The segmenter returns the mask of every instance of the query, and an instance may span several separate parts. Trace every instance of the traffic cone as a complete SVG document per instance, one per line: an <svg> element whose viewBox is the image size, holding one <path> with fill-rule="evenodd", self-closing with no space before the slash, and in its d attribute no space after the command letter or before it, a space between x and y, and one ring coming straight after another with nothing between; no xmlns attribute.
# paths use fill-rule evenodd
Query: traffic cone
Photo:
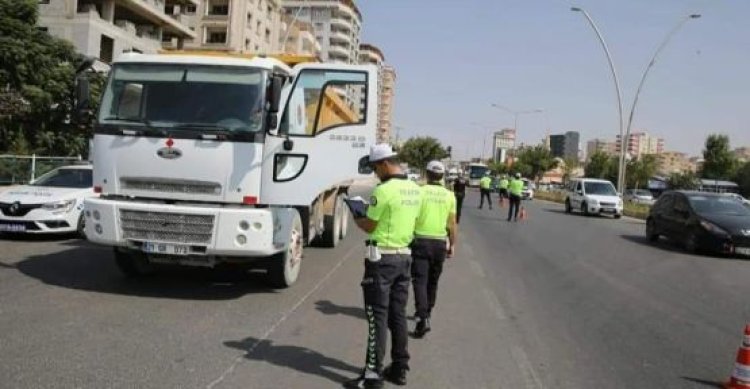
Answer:
<svg viewBox="0 0 750 389"><path fill-rule="evenodd" d="M737 354L735 366L729 382L724 385L725 389L750 389L750 324L745 327L743 339Z"/></svg>
<svg viewBox="0 0 750 389"><path fill-rule="evenodd" d="M527 220L528 216L525 207L521 207L520 212L520 220Z"/></svg>

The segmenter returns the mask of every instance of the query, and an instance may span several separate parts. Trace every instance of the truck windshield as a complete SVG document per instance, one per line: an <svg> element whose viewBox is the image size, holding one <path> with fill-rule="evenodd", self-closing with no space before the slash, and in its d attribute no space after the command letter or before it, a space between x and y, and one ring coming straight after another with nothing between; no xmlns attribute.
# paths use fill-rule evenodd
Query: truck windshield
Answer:
<svg viewBox="0 0 750 389"><path fill-rule="evenodd" d="M114 69L104 94L99 114L99 123L104 124L121 124L126 122L132 125L180 129L199 129L206 131L256 132L261 130L263 125L264 75L263 70L239 67L172 64L157 65L149 64L117 64Z"/></svg>

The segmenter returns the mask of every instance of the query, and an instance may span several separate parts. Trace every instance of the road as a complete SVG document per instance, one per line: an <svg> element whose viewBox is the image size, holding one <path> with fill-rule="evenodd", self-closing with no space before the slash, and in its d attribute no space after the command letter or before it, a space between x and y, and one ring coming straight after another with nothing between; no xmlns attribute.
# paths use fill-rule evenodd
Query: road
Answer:
<svg viewBox="0 0 750 389"><path fill-rule="evenodd" d="M525 202L531 218L523 223L506 223L499 211L476 210L477 197L473 192L466 202L459 253L446 267L431 332L424 340L411 340L412 366L410 388L712 388L728 378L744 324L750 317L750 261L693 256L666 242L654 246L645 242L642 222L565 215L559 205L541 202ZM146 279L130 280L117 273L108 250L73 239L0 240L0 382L4 388L78 387L83 388L331 388L357 374L364 357L365 328L359 283L362 273L361 234L354 233L335 250L307 248L300 281L289 290L272 290L263 285L261 273L245 277L201 270L170 270Z"/></svg>

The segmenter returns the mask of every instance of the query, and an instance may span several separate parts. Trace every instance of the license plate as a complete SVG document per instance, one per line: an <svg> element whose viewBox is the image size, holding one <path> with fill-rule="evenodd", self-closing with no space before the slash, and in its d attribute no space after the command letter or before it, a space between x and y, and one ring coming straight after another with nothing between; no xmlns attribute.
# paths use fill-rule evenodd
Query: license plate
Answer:
<svg viewBox="0 0 750 389"><path fill-rule="evenodd" d="M189 255L189 246L161 243L144 242L142 246L142 251L147 253L156 254L175 255L184 256Z"/></svg>
<svg viewBox="0 0 750 389"><path fill-rule="evenodd" d="M612 214L616 213L616 210L614 209L609 208L606 208L602 209L603 214L604 213L608 213Z"/></svg>
<svg viewBox="0 0 750 389"><path fill-rule="evenodd" d="M0 224L0 231L7 232L25 232L26 230L26 226L22 224Z"/></svg>
<svg viewBox="0 0 750 389"><path fill-rule="evenodd" d="M737 247L736 249L735 247L735 253L741 255L750 256L750 248Z"/></svg>

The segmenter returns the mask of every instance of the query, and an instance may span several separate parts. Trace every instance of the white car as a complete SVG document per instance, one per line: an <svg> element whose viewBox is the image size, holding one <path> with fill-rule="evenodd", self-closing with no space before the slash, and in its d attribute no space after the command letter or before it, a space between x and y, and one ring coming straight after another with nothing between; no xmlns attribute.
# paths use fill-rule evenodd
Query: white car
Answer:
<svg viewBox="0 0 750 389"><path fill-rule="evenodd" d="M726 195L735 199L739 201L745 205L746 206L750 206L750 200L747 199L742 196L742 195L734 193L727 193Z"/></svg>
<svg viewBox="0 0 750 389"><path fill-rule="evenodd" d="M29 185L17 186L0 193L0 233L24 233L33 234L56 233L67 233L78 232L82 237L84 229L83 204L84 198L94 196L92 173L92 166L88 165L60 167L44 175Z"/></svg>
<svg viewBox="0 0 750 389"><path fill-rule="evenodd" d="M638 204L653 205L655 201L651 192L647 190L641 189L629 189L625 191L624 200L630 203Z"/></svg>
<svg viewBox="0 0 750 389"><path fill-rule="evenodd" d="M529 180L524 179L524 187L522 191L522 199L527 200L533 200L534 198L534 194L535 184Z"/></svg>
<svg viewBox="0 0 750 389"><path fill-rule="evenodd" d="M606 180L586 178L571 180L566 187L566 192L565 209L566 213L570 213L574 210L580 210L584 215L601 214L607 214L619 219L623 213L623 202L612 183Z"/></svg>

